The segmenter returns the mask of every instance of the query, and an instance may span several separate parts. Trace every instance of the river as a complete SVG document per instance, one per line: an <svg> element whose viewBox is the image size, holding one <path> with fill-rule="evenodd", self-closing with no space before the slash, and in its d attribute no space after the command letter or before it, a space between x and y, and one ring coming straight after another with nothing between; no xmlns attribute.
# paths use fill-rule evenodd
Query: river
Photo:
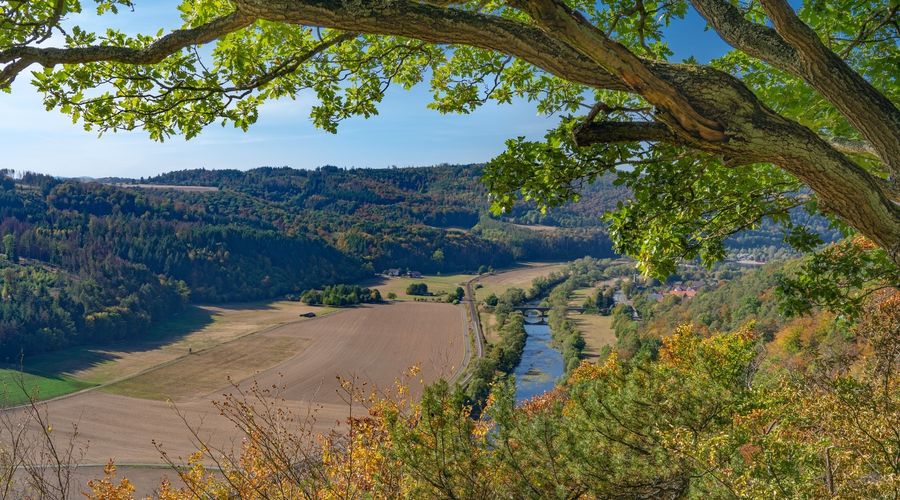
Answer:
<svg viewBox="0 0 900 500"><path fill-rule="evenodd" d="M562 355L553 345L550 327L545 324L528 323L527 317L525 328L527 336L526 342L521 360L514 373L516 380L516 401L519 403L553 389L558 379L564 372L564 364Z"/></svg>

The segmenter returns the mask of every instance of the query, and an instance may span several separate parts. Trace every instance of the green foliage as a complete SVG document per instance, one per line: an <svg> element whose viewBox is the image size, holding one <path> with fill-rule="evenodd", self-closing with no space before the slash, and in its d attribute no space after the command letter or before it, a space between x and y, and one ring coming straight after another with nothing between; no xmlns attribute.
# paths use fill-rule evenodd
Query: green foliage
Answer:
<svg viewBox="0 0 900 500"><path fill-rule="evenodd" d="M362 303L378 303L383 302L379 290L366 288L355 285L338 284L327 286L321 290L317 290L313 289L304 291L301 295L300 300L309 305L321 305L337 307L343 307L355 305Z"/></svg>
<svg viewBox="0 0 900 500"><path fill-rule="evenodd" d="M613 306L615 305L614 297L615 289L609 286L604 286L596 291L596 296L592 299L592 304L598 314L609 315Z"/></svg>
<svg viewBox="0 0 900 500"><path fill-rule="evenodd" d="M426 283L411 283L406 290L406 295L413 295L424 296L429 295L428 287Z"/></svg>
<svg viewBox="0 0 900 500"><path fill-rule="evenodd" d="M151 323L167 318L184 307L189 295L184 283L150 273L143 266L123 265L108 257L96 259L94 270L83 270L78 278L61 270L0 264L0 354L10 363L21 357L49 351L84 342L100 342L118 339L139 338L146 335Z"/></svg>
<svg viewBox="0 0 900 500"><path fill-rule="evenodd" d="M548 321L553 339L562 354L566 375L579 366L585 345L581 332L569 317L569 303L571 295L576 289L591 286L597 281L604 277L603 271L609 261L603 261L590 258L584 258L573 262L568 265L565 271L557 276L536 279L534 284L546 283L545 287L551 287L545 301L551 308L548 313ZM585 311L586 315L591 311Z"/></svg>
<svg viewBox="0 0 900 500"><path fill-rule="evenodd" d="M6 258L14 263L18 261L18 256L16 248L16 238L14 234L8 234L3 236L2 242Z"/></svg>
<svg viewBox="0 0 900 500"><path fill-rule="evenodd" d="M788 315L808 314L819 308L837 312L851 319L858 317L865 299L882 289L895 287L900 281L900 271L884 250L876 247L862 237L837 243L807 257L795 271L782 277L778 289L782 310Z"/></svg>
<svg viewBox="0 0 900 500"><path fill-rule="evenodd" d="M781 313L778 302L775 298L775 290L781 278L789 268L794 267L793 263L774 263L754 270L750 270L728 280L714 289L701 288L698 294L689 300L659 302L653 310L642 311L648 320L647 327L653 328L658 332L666 331L686 322L691 322L713 330L733 330L752 320L755 324L757 330L767 335L772 334L785 323L786 319Z"/></svg>
<svg viewBox="0 0 900 500"><path fill-rule="evenodd" d="M537 221L550 218L545 209L578 199L586 186L614 172L621 186L631 191L635 201L616 208L607 218L614 248L639 260L643 272L661 277L673 271L678 260L699 258L708 264L724 258L727 238L740 230L755 228L769 220L783 226L784 242L804 251L818 245L817 235L792 219L790 209L801 206L811 213L820 213L815 200L800 182L771 165L733 165L735 159L708 156L689 149L635 141L590 147L575 147L571 133L586 120L576 114L593 107L591 121L652 120L654 111L643 99L621 92L598 90L558 78L523 61L481 47L436 45L401 37L344 33L261 19L210 42L211 50L201 51L189 46L151 65L104 62L51 66L35 73L33 84L43 93L46 107L58 109L86 127L100 130L145 129L157 141L178 133L191 138L216 121L246 129L257 120L259 106L270 100L295 97L310 90L318 98L310 113L314 124L333 133L341 121L353 116L372 117L391 84L409 88L429 78L434 99L429 106L441 112L471 113L487 102L512 103L521 98L535 103L541 113L561 115L560 125L547 133L545 141L509 140L507 149L488 165L485 177L498 210L511 219ZM898 61L892 10L882 4L807 2L797 12L825 44L893 103L900 95L894 71ZM741 79L770 108L826 137L859 138L839 112L804 82L736 50L711 64ZM113 28L101 33L63 22L68 14L82 11L79 1L27 2L28 7L4 7L6 21L0 27L0 48L40 43L55 33L54 41L69 48L96 45L145 49L164 33L130 35ZM612 2L568 2L597 27L640 57L664 61L672 54L665 41L666 26L683 18L690 3L646 1L639 4ZM234 5L225 0L183 0L178 7L186 27L196 27L232 13ZM360 256L382 240L364 228L345 227L337 240ZM527 15L504 2L468 3L459 7L527 23ZM436 242L424 254L435 267L443 265L440 252L459 266L458 245ZM503 246L524 237L486 227L486 238ZM132 4L127 0L105 0L96 4L98 16ZM857 163L884 178L885 167L871 158L859 157ZM763 10L751 3L744 15L757 24L768 22ZM403 244L378 251L400 261ZM532 258L531 249L511 248L517 258ZM513 208L520 196L529 203L516 214ZM564 214L565 225L574 226L580 218ZM575 240L606 243L595 234ZM417 247L433 235L416 233ZM468 210L463 219L480 216ZM531 240L524 246L545 247Z"/></svg>
<svg viewBox="0 0 900 500"><path fill-rule="evenodd" d="M152 183L184 185L215 186L228 191L189 197L191 203L205 203L205 209L219 218L245 220L299 234L316 233L340 251L371 265L373 269L407 268L427 273L469 271L487 263L505 267L513 262L512 250L497 242L467 232L448 230L443 228L470 228L478 222L481 211L487 210L484 192L478 181L481 169L476 166L441 166L432 168L374 169L344 169L325 167L313 171L284 168L261 168L243 172L232 170L194 170L168 173L148 181ZM433 258L439 248L445 257L441 260ZM252 215L235 216L240 212L253 211Z"/></svg>
<svg viewBox="0 0 900 500"><path fill-rule="evenodd" d="M442 249L438 248L432 254L432 260L439 264L443 264L444 260L444 253Z"/></svg>
<svg viewBox="0 0 900 500"><path fill-rule="evenodd" d="M250 300L284 296L331 283L352 282L378 269L405 267L431 273L511 265L514 252L542 259L542 253L571 241L564 234L541 237L544 243L521 252L500 226L489 238L475 231L445 230L441 227L472 227L487 208L479 182L480 167L447 166L425 169L344 170L328 166L315 171L263 168L245 172L199 170L175 172L145 181L154 184L213 186L219 191L128 189L102 184L60 180L49 176L27 173L13 183L10 172L3 170L0 194L0 231L4 253L22 256L25 270L12 266L0 292L18 300L2 304L9 311L1 321L9 355L42 352L78 342L141 335L140 328L180 308L186 297L199 301ZM58 308L51 307L58 289L65 290ZM443 253L442 263L431 257ZM164 291L152 291L161 282ZM50 332L36 336L43 327ZM184 298L169 302L172 295Z"/></svg>
<svg viewBox="0 0 900 500"><path fill-rule="evenodd" d="M511 375L519 364L525 345L527 337L524 318L520 311L516 311L508 314L498 315L498 332L500 339L496 344L490 346L485 356L476 360L472 369L472 376L467 387L467 394L470 402L477 409L481 408L490 392L490 386L498 375L505 377Z"/></svg>
<svg viewBox="0 0 900 500"><path fill-rule="evenodd" d="M799 184L780 169L764 165L734 169L708 158L675 159L665 162L667 156L678 157L678 151L659 151L661 156L637 163L631 171L620 171L618 181L628 185L634 191L634 201L623 205L609 216L610 236L619 252L632 256L639 261L639 269L646 274L663 279L673 273L680 259L692 260L698 258L707 265L723 260L726 255L725 238L741 230L755 227L765 216L786 225L790 234L803 235L787 240L803 251L820 242L816 236L792 224L788 211L801 203L791 194L799 189ZM668 163L666 168L653 168L659 162Z"/></svg>
<svg viewBox="0 0 900 500"><path fill-rule="evenodd" d="M567 228L539 231L484 216L480 221L472 233L510 248L516 260L570 260L588 255L598 257L611 257L615 255L604 227L598 225L598 220L594 218L595 227L575 228ZM517 220L514 216L510 220Z"/></svg>
<svg viewBox="0 0 900 500"><path fill-rule="evenodd" d="M498 214L510 211L520 196L546 209L578 199L581 183L590 183L609 172L616 172L615 184L627 187L633 197L632 201L618 203L617 208L606 215L610 238L616 251L634 257L644 273L664 278L674 271L677 261L699 258L708 265L723 259L726 254L725 239L741 230L755 228L766 217L785 226L785 241L804 252L820 242L816 235L791 220L790 209L806 204L812 211L815 207L798 194L802 186L783 170L767 165L745 166L739 169L730 168L717 159L694 154L689 156L680 148L658 144L644 150L632 144L578 148L572 143L571 132L574 122L565 122L561 127L548 133L543 143L525 141L521 138L507 143L507 150L488 164L484 176L494 197L493 207ZM619 169L625 163L632 168Z"/></svg>

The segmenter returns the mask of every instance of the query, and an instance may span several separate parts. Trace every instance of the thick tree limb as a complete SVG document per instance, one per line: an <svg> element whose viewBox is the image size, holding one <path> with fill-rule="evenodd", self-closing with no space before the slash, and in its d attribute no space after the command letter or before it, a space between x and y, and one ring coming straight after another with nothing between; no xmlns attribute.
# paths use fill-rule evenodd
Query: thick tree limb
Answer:
<svg viewBox="0 0 900 500"><path fill-rule="evenodd" d="M796 59L795 49L781 38L775 30L767 26L754 23L746 19L743 13L728 0L690 0L694 7L723 39L732 46L754 57L764 61L776 67L796 73L795 63Z"/></svg>
<svg viewBox="0 0 900 500"><path fill-rule="evenodd" d="M802 78L831 102L870 143L873 151L891 171L895 178L900 177L900 111L886 98L821 42L815 32L800 19L785 0L765 0L761 3L774 24L774 29L748 21L739 10L726 0L691 0L696 9L718 33L730 45L778 68Z"/></svg>
<svg viewBox="0 0 900 500"><path fill-rule="evenodd" d="M710 141L693 134L679 135L689 146L744 161L775 163L795 175L815 191L824 205L888 251L895 262L900 263L900 209L890 200L881 180L868 173L837 151L811 130L781 116L767 107L737 78L709 67L673 64L638 59L656 76L675 88L690 105L688 113L696 112L723 125L729 137L727 141ZM513 55L562 78L599 88L642 92L641 82L626 82L558 36L556 31L543 31L516 21L455 9L445 9L417 2L396 0L388 3L361 4L332 0L277 2L266 0L236 0L242 9L262 19L374 34L403 36L435 43L464 44ZM665 119L668 109L663 109L659 119Z"/></svg>
<svg viewBox="0 0 900 500"><path fill-rule="evenodd" d="M572 10L559 0L523 0L511 2L525 11L546 31L550 32L589 57L598 65L618 77L634 91L662 110L671 115L675 122L669 125L676 125L686 133L706 141L725 141L722 125L699 113L685 97L668 82L654 73L648 65L621 44L609 38L577 12Z"/></svg>
<svg viewBox="0 0 900 500"><path fill-rule="evenodd" d="M172 33L145 49L98 47L62 49L15 48L0 52L0 63L7 63L7 68L28 61L47 65L109 60L131 64L152 64L184 46L206 42L258 19L369 34L401 36L431 43L468 45L514 56L569 81L599 88L639 93L657 108L657 117L687 147L723 155L741 162L775 163L801 180L817 193L823 207L844 219L889 252L895 262L900 263L900 208L889 198L894 191L885 188L885 182L862 169L811 130L774 112L760 101L739 79L709 67L668 63L638 58L557 1L522 0L542 29L517 21L455 8L444 8L416 1L363 2L340 0L234 0L240 12L193 30ZM803 58L807 77L828 89L832 98L866 89L852 85L852 78L819 73L834 69ZM886 145L900 130L884 120L872 120L870 132L880 127L886 140L875 142L861 127L857 127L884 159ZM896 108L863 106L876 117ZM851 97L842 103L866 101L867 97ZM662 132L647 126L643 137Z"/></svg>
<svg viewBox="0 0 900 500"><path fill-rule="evenodd" d="M501 52L516 57L548 72L576 83L609 90L626 91L632 90L622 80L600 67L588 57L564 43L534 27L512 20L459 9L441 7L414 1L372 2L347 2L336 0L321 0L286 2L274 2L266 0L235 0L241 9L261 19L310 26L321 26L339 30L413 38L431 43L465 45Z"/></svg>
<svg viewBox="0 0 900 500"><path fill-rule="evenodd" d="M574 130L574 139L577 146L584 147L604 143L635 142L668 142L672 143L679 142L678 138L664 123L656 122L640 121L642 122L592 122L586 123Z"/></svg>
<svg viewBox="0 0 900 500"><path fill-rule="evenodd" d="M244 12L236 11L230 14L195 28L174 31L162 37L144 49L116 46L96 46L65 48L42 48L26 46L14 46L0 51L0 64L7 64L0 72L0 88L10 85L18 74L33 63L49 67L59 64L72 64L105 61L132 64L155 64L178 51L186 47L210 42L226 34L243 28L253 23L256 18Z"/></svg>
<svg viewBox="0 0 900 500"><path fill-rule="evenodd" d="M895 178L900 178L900 112L895 105L837 55L822 43L815 31L803 22L785 0L761 0L762 5L779 35L796 50L797 58L796 69L792 71L803 79L828 99L871 144Z"/></svg>

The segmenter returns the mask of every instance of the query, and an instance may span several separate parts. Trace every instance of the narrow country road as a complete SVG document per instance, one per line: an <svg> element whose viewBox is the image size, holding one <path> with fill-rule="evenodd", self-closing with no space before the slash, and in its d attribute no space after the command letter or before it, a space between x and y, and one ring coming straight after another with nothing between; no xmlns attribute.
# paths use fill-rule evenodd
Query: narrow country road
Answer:
<svg viewBox="0 0 900 500"><path fill-rule="evenodd" d="M480 276L476 276L465 282L465 296L464 300L467 304L469 315L468 327L474 332L475 355L474 359L482 358L483 354L484 337L477 309L477 304L472 283L480 278ZM469 381L472 375L471 370L467 370L466 374L459 381L460 385L466 385ZM468 366L471 366L474 360L469 360Z"/></svg>

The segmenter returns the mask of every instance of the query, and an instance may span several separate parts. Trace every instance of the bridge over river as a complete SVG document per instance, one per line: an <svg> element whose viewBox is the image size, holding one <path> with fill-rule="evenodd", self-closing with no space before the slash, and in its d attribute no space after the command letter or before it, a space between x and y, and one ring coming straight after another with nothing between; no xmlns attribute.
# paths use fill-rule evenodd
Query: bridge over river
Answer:
<svg viewBox="0 0 900 500"><path fill-rule="evenodd" d="M513 310L521 311L527 318L540 320L540 323L545 323L547 314L553 307L547 306L523 305L513 307ZM584 313L584 308L582 307L570 306L565 309L570 312Z"/></svg>

